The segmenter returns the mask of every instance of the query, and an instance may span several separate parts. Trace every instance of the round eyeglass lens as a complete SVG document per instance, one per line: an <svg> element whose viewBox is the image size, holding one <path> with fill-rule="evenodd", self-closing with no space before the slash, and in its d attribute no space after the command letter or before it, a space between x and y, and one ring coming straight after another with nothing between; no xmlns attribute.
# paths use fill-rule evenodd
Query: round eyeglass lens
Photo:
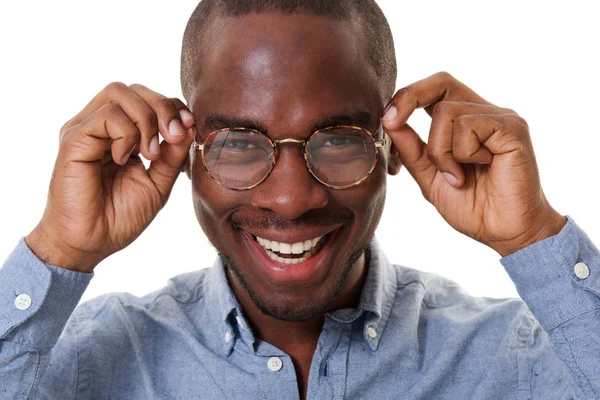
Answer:
<svg viewBox="0 0 600 400"><path fill-rule="evenodd" d="M376 163L377 151L374 139L368 132L360 128L344 127L325 128L317 132L311 137L306 146L306 157L308 165L316 178L325 184L337 188L345 188L350 187L358 183L368 176Z"/></svg>
<svg viewBox="0 0 600 400"><path fill-rule="evenodd" d="M224 186L233 189L247 189L256 185L264 180L273 167L274 149L269 139L263 134L257 131L241 129L225 129L212 133L203 144L203 158L206 168L213 178Z"/></svg>

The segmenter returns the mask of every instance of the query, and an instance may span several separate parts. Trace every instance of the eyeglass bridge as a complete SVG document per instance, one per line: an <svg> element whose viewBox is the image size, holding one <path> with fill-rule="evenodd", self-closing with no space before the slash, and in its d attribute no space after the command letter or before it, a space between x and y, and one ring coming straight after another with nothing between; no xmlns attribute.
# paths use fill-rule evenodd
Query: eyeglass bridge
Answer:
<svg viewBox="0 0 600 400"><path fill-rule="evenodd" d="M289 138L285 138L287 139L278 140L274 140L273 143L278 144L283 144L290 143L306 145L307 141L308 140L304 140Z"/></svg>

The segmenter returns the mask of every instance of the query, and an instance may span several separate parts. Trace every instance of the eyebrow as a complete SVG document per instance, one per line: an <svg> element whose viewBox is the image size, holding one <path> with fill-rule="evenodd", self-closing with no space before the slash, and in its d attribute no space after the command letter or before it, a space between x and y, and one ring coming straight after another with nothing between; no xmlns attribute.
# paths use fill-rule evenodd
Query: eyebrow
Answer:
<svg viewBox="0 0 600 400"><path fill-rule="evenodd" d="M373 117L371 113L366 111L358 111L348 114L329 117L312 126L311 133L316 131L330 126L345 125L356 126L371 129L373 122Z"/></svg>
<svg viewBox="0 0 600 400"><path fill-rule="evenodd" d="M205 131L213 131L228 128L240 127L257 130L263 133L268 134L267 128L258 121L250 119L229 116L217 113L212 113L205 120L202 129ZM328 117L318 122L311 127L310 133L331 126L344 125L357 126L365 128L373 128L373 115L367 111L358 111L347 114Z"/></svg>
<svg viewBox="0 0 600 400"><path fill-rule="evenodd" d="M250 119L240 118L223 115L224 114L213 113L208 116L204 122L203 129L207 131L212 131L227 128L231 128L240 127L252 129L257 130L261 132L266 133L265 127L257 121L254 121Z"/></svg>

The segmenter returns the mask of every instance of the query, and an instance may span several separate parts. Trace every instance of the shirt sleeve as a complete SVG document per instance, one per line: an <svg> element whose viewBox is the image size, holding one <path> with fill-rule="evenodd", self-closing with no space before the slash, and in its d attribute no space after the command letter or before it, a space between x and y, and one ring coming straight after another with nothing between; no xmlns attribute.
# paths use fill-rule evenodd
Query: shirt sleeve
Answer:
<svg viewBox="0 0 600 400"><path fill-rule="evenodd" d="M600 398L600 253L584 232L579 228L571 217L567 217L568 222L559 234L541 241L501 259L501 262L515 284L518 292L542 327L548 334L550 344L557 357L568 366L579 389L584 392L587 398ZM544 379L544 373L538 375L538 379Z"/></svg>
<svg viewBox="0 0 600 400"><path fill-rule="evenodd" d="M21 399L29 398L29 394L33 391L49 360L50 355L68 320L88 285L94 275L71 271L45 264L32 253L22 238L0 270L0 383L0 398ZM71 381L70 377L65 377L65 381Z"/></svg>

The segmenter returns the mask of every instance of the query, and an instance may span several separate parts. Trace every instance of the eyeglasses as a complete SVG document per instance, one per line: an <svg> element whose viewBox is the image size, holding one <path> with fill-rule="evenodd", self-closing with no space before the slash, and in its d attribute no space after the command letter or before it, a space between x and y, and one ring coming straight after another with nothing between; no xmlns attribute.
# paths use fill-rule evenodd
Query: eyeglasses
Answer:
<svg viewBox="0 0 600 400"><path fill-rule="evenodd" d="M228 189L240 191L253 189L266 180L276 164L278 153L278 146L284 144L301 144L307 168L317 181L332 189L347 189L358 185L368 178L374 169L377 162L379 148L386 145L385 137L378 141L369 130L354 126L333 126L316 131L306 141L290 138L273 141L262 132L252 129L238 127L221 129L210 133L202 144L194 142L191 147L202 151L202 160L209 175L217 182ZM383 130L381 124L375 133L381 134Z"/></svg>

